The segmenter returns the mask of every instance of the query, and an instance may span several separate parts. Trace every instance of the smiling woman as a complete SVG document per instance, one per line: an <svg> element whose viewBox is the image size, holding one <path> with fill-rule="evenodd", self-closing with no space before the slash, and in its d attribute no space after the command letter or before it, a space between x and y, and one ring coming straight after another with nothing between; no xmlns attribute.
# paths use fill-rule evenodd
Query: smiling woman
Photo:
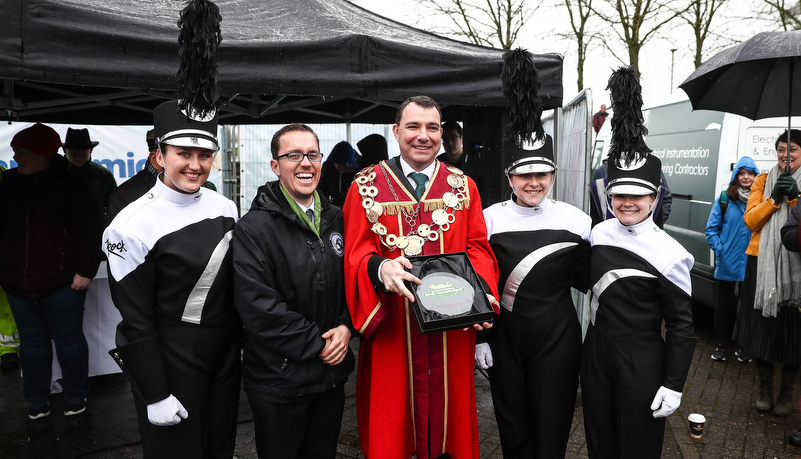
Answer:
<svg viewBox="0 0 801 459"><path fill-rule="evenodd" d="M166 145L157 152L156 160L159 165L165 169L161 179L169 188L182 193L195 193L208 178L214 159L215 151L205 148Z"/></svg>
<svg viewBox="0 0 801 459"><path fill-rule="evenodd" d="M154 112L154 130L158 147L157 162L166 169L152 188L120 211L107 228L103 239L109 266L109 282L112 298L122 317L117 332L117 348L110 352L131 381L145 457L171 457L182 455L189 457L229 457L233 455L240 382L238 324L232 302L232 261L229 244L238 215L234 203L217 193L201 187L208 176L215 153L218 149L216 116L206 119L192 118L173 101L158 106ZM201 435L210 430L215 435Z"/></svg>
<svg viewBox="0 0 801 459"><path fill-rule="evenodd" d="M570 292L572 286L584 292L589 288L590 218L579 209L548 197L554 182L556 168L552 137L545 135L540 141L516 143L510 140L504 148L512 153L506 172L513 194L511 199L491 206L484 211L490 245L498 262L500 274L498 287L503 307L496 326L487 333L487 342L476 345L476 365L489 369L493 400L504 457L564 457L575 406L581 347L581 325L577 319ZM520 405L519 400L530 400L530 405ZM538 406L536 411L526 406Z"/></svg>
<svg viewBox="0 0 801 459"><path fill-rule="evenodd" d="M622 224L627 226L634 225L643 221L649 217L652 208L656 200L655 195L644 195L640 196L621 194L612 195L612 208L615 216Z"/></svg>
<svg viewBox="0 0 801 459"><path fill-rule="evenodd" d="M661 162L644 143L639 78L631 68L620 68L608 80L613 95L612 148L607 162L608 176L606 194L611 196L615 218L596 224L591 233L591 272L592 298L590 310L590 321L581 355L581 383L587 444L590 458L621 457L634 450L640 458L660 458L664 439L665 418L678 409L696 343L693 324L690 273L693 257L649 217L660 190ZM629 428L624 435L617 426L621 418L627 419ZM663 320L667 332L662 336Z"/></svg>

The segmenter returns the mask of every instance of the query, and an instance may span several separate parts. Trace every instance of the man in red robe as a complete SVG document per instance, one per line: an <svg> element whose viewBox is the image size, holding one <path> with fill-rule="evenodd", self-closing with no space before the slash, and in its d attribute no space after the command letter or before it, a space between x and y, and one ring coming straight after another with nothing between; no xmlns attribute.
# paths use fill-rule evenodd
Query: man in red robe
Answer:
<svg viewBox="0 0 801 459"><path fill-rule="evenodd" d="M492 327L489 323L476 324L469 329L421 334L411 307L414 297L402 282L420 283L419 279L406 270L413 268L406 256L466 252L485 287L496 314L498 310L497 295L498 267L488 243L480 198L475 184L459 170L435 160L441 144L441 111L436 102L425 96L416 96L407 100L399 107L393 132L400 146L401 155L360 171L351 187L344 206L346 295L354 327L361 335L357 388L357 410L362 450L367 458L408 458L415 455L419 459L450 457L461 459L479 457L473 370L476 330Z"/></svg>

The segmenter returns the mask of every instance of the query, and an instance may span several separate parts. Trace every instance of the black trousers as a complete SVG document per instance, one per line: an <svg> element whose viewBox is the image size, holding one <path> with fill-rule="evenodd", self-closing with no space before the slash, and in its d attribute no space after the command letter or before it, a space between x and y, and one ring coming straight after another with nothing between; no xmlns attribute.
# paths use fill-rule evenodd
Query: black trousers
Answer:
<svg viewBox="0 0 801 459"><path fill-rule="evenodd" d="M171 392L187 410L189 416L174 426L155 426L149 422L146 406L138 397L134 397L143 449L143 458L148 459L159 458L172 459L177 458L230 459L234 452L241 381L240 349L238 344L236 328L232 321L231 327L207 327L189 324L180 324L160 329L166 368Z"/></svg>
<svg viewBox="0 0 801 459"><path fill-rule="evenodd" d="M254 418L255 438L258 456L262 459L330 459L335 458L344 407L344 385L319 394L295 398L290 397L284 398L268 396L253 392L247 394Z"/></svg>
<svg viewBox="0 0 801 459"><path fill-rule="evenodd" d="M717 344L721 344L726 345L732 338L739 299L738 292L739 294L738 282L722 280L718 279L718 293L719 297L715 312L715 334Z"/></svg>
<svg viewBox="0 0 801 459"><path fill-rule="evenodd" d="M504 458L551 458L564 457L569 436L575 407L581 349L581 328L572 304L557 305L550 311L535 319L523 319L502 308L500 317L488 337L493 355L494 365L489 370L493 402Z"/></svg>
<svg viewBox="0 0 801 459"><path fill-rule="evenodd" d="M612 338L603 338L591 324L585 339L581 363L581 383L586 439L590 459L626 458L639 459L651 458L658 459L661 455L666 418L653 419L650 406L663 380L663 364L664 344L659 330L638 333Z"/></svg>

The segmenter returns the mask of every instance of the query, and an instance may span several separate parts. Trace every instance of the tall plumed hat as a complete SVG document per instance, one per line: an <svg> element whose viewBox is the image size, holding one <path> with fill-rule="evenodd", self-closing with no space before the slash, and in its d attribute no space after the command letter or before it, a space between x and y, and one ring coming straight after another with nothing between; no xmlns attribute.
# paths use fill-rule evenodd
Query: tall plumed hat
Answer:
<svg viewBox="0 0 801 459"><path fill-rule="evenodd" d="M642 113L642 90L637 73L631 67L621 67L610 76L607 88L611 91L612 107L614 112L611 122L612 136L607 164L608 170L606 193L610 195L621 194L638 196L656 194L660 188L661 162L658 157L651 155L651 150L644 141L643 136L647 134Z"/></svg>
<svg viewBox="0 0 801 459"><path fill-rule="evenodd" d="M216 151L220 149L216 134L218 124L216 103L219 96L217 85L218 74L215 53L221 41L220 26L221 18L218 7L209 0L189 0L182 11L178 24L180 30L178 42L180 66L177 73L178 85L178 99L161 104L154 110L154 127L157 144L205 148Z"/></svg>
<svg viewBox="0 0 801 459"><path fill-rule="evenodd" d="M539 86L538 73L533 61L533 56L526 50L520 48L507 52L503 56L504 63L501 76L504 95L507 101L507 115L510 120L509 127L503 141L503 150L509 154L510 160L505 169L505 175L511 175L553 171L557 168L554 158L553 139L544 132L541 119L543 109L541 100L538 95Z"/></svg>

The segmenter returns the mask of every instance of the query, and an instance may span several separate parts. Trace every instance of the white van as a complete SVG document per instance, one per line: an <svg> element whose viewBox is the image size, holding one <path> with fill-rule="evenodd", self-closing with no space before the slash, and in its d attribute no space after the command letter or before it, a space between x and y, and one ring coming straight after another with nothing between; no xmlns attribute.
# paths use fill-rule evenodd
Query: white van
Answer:
<svg viewBox="0 0 801 459"><path fill-rule="evenodd" d="M706 223L714 201L727 186L735 163L743 156L750 156L764 173L778 161L774 145L777 137L787 129L787 118L775 118L753 121L737 115L705 110L693 111L689 100L642 110L649 133L645 142L661 160L664 174L673 196L672 209L664 229L694 255L695 263L692 273L694 301L713 307L717 304L717 289L714 277L714 254L708 246L705 236ZM611 123L607 120L596 138L594 148L593 167L597 167L608 154ZM801 128L801 116L793 119L793 128Z"/></svg>

